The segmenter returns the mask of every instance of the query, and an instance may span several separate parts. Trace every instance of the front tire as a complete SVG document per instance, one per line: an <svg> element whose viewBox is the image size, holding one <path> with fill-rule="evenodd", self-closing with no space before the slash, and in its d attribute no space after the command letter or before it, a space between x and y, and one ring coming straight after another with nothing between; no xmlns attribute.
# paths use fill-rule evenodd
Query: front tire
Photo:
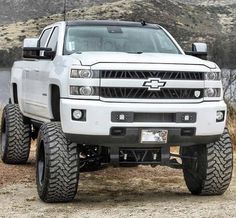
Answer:
<svg viewBox="0 0 236 218"><path fill-rule="evenodd" d="M69 142L62 131L60 123L56 122L52 122L43 125L39 132L37 143L36 166L36 179L38 194L42 201L47 202L53 203L60 202L68 202L73 200L77 192L77 189L79 177L79 159L77 145Z"/></svg>
<svg viewBox="0 0 236 218"><path fill-rule="evenodd" d="M30 124L24 122L24 118L22 114L18 105L12 104L10 104L6 106L5 107L2 114L1 125L1 133L0 137L1 149L1 158L4 163L9 164L23 164L27 162L29 156L30 148L31 137Z"/></svg>
<svg viewBox="0 0 236 218"><path fill-rule="evenodd" d="M227 129L225 129L219 141L205 145L200 145L188 147L181 147L181 155L188 157L187 159L183 158L183 171L186 184L190 192L195 195L222 195L227 189L230 183L232 175L233 167L233 146ZM195 157L195 160L189 158L190 157Z"/></svg>

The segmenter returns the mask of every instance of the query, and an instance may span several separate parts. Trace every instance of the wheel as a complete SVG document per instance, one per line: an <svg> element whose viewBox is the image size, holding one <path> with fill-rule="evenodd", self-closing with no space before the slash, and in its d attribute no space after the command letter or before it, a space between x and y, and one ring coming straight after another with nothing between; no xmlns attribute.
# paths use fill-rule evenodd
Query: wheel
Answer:
<svg viewBox="0 0 236 218"><path fill-rule="evenodd" d="M2 114L1 125L1 134L0 138L1 146L1 158L4 163L9 164L22 164L27 162L29 156L30 148L31 136L30 124L24 123L24 118L20 110L18 105L10 104L6 106L5 107Z"/></svg>
<svg viewBox="0 0 236 218"><path fill-rule="evenodd" d="M188 147L181 147L181 155L187 157L182 159L183 165L183 171L186 184L191 193L195 195L220 195L224 193L227 189L230 183L232 175L233 165L233 146L227 129L225 129L219 141L205 145L200 145Z"/></svg>
<svg viewBox="0 0 236 218"><path fill-rule="evenodd" d="M58 202L68 202L73 200L77 192L78 181L79 179L79 157L78 152L77 145L69 142L62 131L61 126L59 122L54 122L45 124L40 128L37 142L36 163L36 177L37 189L40 199L45 202L55 203Z"/></svg>

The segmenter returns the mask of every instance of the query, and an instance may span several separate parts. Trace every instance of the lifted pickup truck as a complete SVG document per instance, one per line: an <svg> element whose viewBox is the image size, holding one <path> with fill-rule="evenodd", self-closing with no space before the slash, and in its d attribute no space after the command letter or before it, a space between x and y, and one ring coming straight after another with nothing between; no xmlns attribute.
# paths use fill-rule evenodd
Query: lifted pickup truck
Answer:
<svg viewBox="0 0 236 218"><path fill-rule="evenodd" d="M11 164L21 164L28 161L31 139L37 139L36 168L37 186L39 197L46 202L65 202L73 200L77 191L80 170L98 169L101 164L110 164L114 166L161 165L183 169L186 185L193 195L219 195L225 192L231 181L233 161L233 153L231 139L225 126L227 109L222 97L223 96L220 70L216 64L206 60L207 46L203 43L193 43L193 51L187 56L170 34L159 25L145 23L105 21L72 21L56 23L45 28L38 39L24 39L23 60L15 62L11 74L11 103L4 108L1 124L1 156L4 163ZM179 153L175 154L171 153L171 146L179 146Z"/></svg>

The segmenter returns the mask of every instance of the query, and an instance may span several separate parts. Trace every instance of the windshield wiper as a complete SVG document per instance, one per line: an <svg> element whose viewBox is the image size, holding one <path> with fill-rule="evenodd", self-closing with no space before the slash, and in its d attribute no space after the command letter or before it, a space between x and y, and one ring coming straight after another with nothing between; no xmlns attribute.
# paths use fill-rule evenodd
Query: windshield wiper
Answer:
<svg viewBox="0 0 236 218"><path fill-rule="evenodd" d="M135 54L143 54L143 52L142 51L138 51L134 52L131 51L126 53Z"/></svg>

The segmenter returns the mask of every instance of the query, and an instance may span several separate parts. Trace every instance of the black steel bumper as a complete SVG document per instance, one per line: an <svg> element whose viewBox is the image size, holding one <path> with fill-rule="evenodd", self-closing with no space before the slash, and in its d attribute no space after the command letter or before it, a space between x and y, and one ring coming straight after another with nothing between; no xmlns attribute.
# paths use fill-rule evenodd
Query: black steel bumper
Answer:
<svg viewBox="0 0 236 218"><path fill-rule="evenodd" d="M77 134L66 134L67 138L72 142L79 144L84 144L99 145L111 147L115 145L121 147L146 147L150 146L155 147L159 147L163 145L159 144L143 144L140 142L141 130L145 128L119 128L111 128L110 135L106 136L81 135ZM168 130L168 140L166 145L171 146L179 145L183 146L187 146L212 143L220 139L220 135L202 136L195 136L195 128L157 128L162 129ZM146 128L147 129L153 129L151 128Z"/></svg>

